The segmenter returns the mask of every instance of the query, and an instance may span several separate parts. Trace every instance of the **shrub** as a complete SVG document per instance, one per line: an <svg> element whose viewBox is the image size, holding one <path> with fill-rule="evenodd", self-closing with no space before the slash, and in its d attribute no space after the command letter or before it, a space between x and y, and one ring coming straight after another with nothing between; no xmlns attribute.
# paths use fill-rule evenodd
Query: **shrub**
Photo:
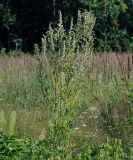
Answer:
<svg viewBox="0 0 133 160"><path fill-rule="evenodd" d="M66 148L58 148L55 143L55 148L51 148L51 144L49 140L41 141L35 141L28 139L17 139L16 137L12 136L7 136L0 134L0 159L3 160L24 160L22 159L30 160L34 160L39 159L37 160L58 159L70 160L74 159L79 160L85 159L90 160L103 160L107 159L114 160L131 160L132 158L132 150L131 148L131 152L127 155L122 148L122 146L121 141L116 139L114 140L108 139L101 144L97 145L98 146L93 145L87 140L84 138L74 142L71 144L72 143L67 144L68 150L66 154L63 150ZM69 146L71 145L72 147Z"/></svg>

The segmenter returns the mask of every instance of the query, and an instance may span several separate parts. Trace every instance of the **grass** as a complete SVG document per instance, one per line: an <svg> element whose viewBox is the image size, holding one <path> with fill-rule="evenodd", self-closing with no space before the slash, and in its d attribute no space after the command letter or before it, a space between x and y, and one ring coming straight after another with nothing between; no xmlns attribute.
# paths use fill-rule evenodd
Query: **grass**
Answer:
<svg viewBox="0 0 133 160"><path fill-rule="evenodd" d="M133 145L132 130L133 124L132 119L132 115L133 111L132 108L133 104L132 99L132 90L133 86L132 83L133 65L131 60L132 54L117 55L113 53L107 55L97 55L92 57L91 62L88 69L88 79L85 88L86 91L84 95L85 102L80 106L78 108L75 123L73 127L74 132L81 131L87 139L91 140L91 143L99 145L108 137L121 139L124 144L125 148L129 148ZM46 134L52 114L44 103L44 97L38 94L42 93L38 87L38 80L36 76L37 72L37 67L36 56L25 55L16 58L12 57L1 57L0 59L1 65L0 69L1 85L1 90L0 117L1 131L7 134L12 135L12 133L21 138L27 137L37 140L41 140L45 138ZM130 57L130 77L128 77L128 57ZM14 117L13 112L16 112L16 119L12 122L15 127L11 127L11 120ZM78 93L76 101L80 102L82 98L82 94Z"/></svg>
<svg viewBox="0 0 133 160"><path fill-rule="evenodd" d="M36 74L36 60L35 56L30 56L26 55L17 58L9 57L1 57L0 59L1 65L0 69L1 85L1 107L7 115L4 117L10 117L10 113L12 113L12 110L16 110L18 119L18 123L16 124L19 129L22 124L19 122L24 122L23 119L30 122L29 126L34 126L33 128L38 125L40 133L43 128L45 121L40 119L45 119L45 114L47 114L47 108L43 104L41 94L40 96L37 84ZM86 118L89 114L93 121L93 118L97 118L97 113L94 113L98 110L104 109L108 100L111 99L110 94L112 89L112 92L117 90L120 85L116 83L129 83L129 86L132 79L132 70L133 66L130 61L131 70L130 77L127 82L128 72L128 58L129 56L131 61L132 54L119 55L113 54L98 56L94 56L90 66L89 65L90 72L88 76L88 86L86 86L87 91L86 100L89 101L90 106L86 109L82 109L80 115L83 115L83 117L80 123L88 123L87 127L88 127L91 126L90 120ZM38 137L39 133L34 129L34 135L30 137ZM21 131L20 135L18 131L16 131L17 135L20 136L23 135ZM94 128L94 127L92 122L92 127L94 130L98 127ZM38 118L33 115L39 115ZM91 113L91 109L92 110L92 116ZM33 124L37 121L37 123ZM84 127L80 127L84 129ZM33 133L32 131L29 133ZM99 135L96 136L99 137ZM117 95L120 96L122 95ZM85 129L86 131L86 126ZM92 134L93 136L93 131Z"/></svg>

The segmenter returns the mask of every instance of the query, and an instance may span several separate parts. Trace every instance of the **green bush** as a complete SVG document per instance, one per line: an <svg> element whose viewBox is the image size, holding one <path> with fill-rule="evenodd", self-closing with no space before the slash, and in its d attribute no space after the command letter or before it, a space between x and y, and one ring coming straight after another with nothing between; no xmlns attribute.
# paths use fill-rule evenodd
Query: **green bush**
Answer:
<svg viewBox="0 0 133 160"><path fill-rule="evenodd" d="M63 150L60 148L55 144L55 148L51 148L51 142L47 140L41 141L34 141L30 139L19 139L13 136L8 136L1 134L0 135L0 160L25 160L23 159L30 160L46 160L50 159L51 160L55 159L72 160L72 159L79 160L85 159L88 160L103 160L107 159L112 160L131 160L132 158L132 149L133 151L132 147L128 155L124 151L120 140L114 139L115 140L108 139L101 144L100 144L96 146L92 144L86 139L81 139L83 138L76 140L76 138L73 142L66 145L66 146L68 150L67 152L62 151L66 148L63 148Z"/></svg>

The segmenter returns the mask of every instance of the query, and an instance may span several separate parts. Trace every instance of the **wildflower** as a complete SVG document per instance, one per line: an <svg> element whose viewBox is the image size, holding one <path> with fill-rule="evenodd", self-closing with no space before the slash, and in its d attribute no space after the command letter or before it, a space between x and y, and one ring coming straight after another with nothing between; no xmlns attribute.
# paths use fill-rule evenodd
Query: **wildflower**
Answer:
<svg viewBox="0 0 133 160"><path fill-rule="evenodd" d="M92 107L91 106L90 111L97 111L97 108L96 107Z"/></svg>
<svg viewBox="0 0 133 160"><path fill-rule="evenodd" d="M99 117L97 116L93 116L94 119L97 119Z"/></svg>
<svg viewBox="0 0 133 160"><path fill-rule="evenodd" d="M74 130L79 130L79 127L75 127L77 128L74 128Z"/></svg>
<svg viewBox="0 0 133 160"><path fill-rule="evenodd" d="M97 136L96 134L94 134L90 136L94 137L98 137Z"/></svg>
<svg viewBox="0 0 133 160"><path fill-rule="evenodd" d="M82 112L82 114L87 114L87 112Z"/></svg>
<svg viewBox="0 0 133 160"><path fill-rule="evenodd" d="M83 128L84 127L88 126L86 124L82 124Z"/></svg>
<svg viewBox="0 0 133 160"><path fill-rule="evenodd" d="M45 139L45 135L40 135L39 138L39 140L44 140Z"/></svg>
<svg viewBox="0 0 133 160"><path fill-rule="evenodd" d="M89 117L92 118L94 117L90 115Z"/></svg>

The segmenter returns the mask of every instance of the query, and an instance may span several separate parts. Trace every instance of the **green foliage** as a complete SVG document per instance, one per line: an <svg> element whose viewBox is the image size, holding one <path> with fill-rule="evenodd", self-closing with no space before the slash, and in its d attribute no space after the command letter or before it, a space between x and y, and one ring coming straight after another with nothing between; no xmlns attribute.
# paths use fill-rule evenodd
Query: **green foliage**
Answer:
<svg viewBox="0 0 133 160"><path fill-rule="evenodd" d="M128 86L124 83L127 83L124 81L123 83L115 86L115 88L111 88L109 94L109 98L105 107L101 113L101 116L103 120L103 127L105 132L111 137L116 138L114 137L121 138L123 143L127 149L128 150L132 144L132 135L131 133L133 132L132 127L133 123L132 116L133 112L132 107L133 106L131 93L132 87L133 87L131 82L128 82Z"/></svg>
<svg viewBox="0 0 133 160"><path fill-rule="evenodd" d="M37 160L52 159L59 159L63 157L61 156L65 157L63 159L69 160L74 159L79 160L83 159L92 160L94 159L99 160L103 160L107 159L114 160L127 160L125 159L131 160L132 158L132 151L129 153L128 158L126 153L124 152L122 148L121 141L116 139L114 140L108 140L97 146L93 145L90 144L90 142L84 139L79 141L73 142L72 148L69 148L67 154L66 154L60 150L62 149L56 146L54 147L56 148L51 148L50 142L47 141L49 140L41 141L33 141L29 139L18 139L15 137L11 136L7 136L0 134L0 159L3 160L21 160L25 159L30 160L34 160L39 159ZM70 143L67 145L71 145Z"/></svg>
<svg viewBox="0 0 133 160"><path fill-rule="evenodd" d="M14 24L15 20L15 15L11 14L11 10L12 9L8 8L9 7L5 5L4 7L4 4L0 3L0 14L1 16L3 28L4 27L7 29L9 29L10 25Z"/></svg>
<svg viewBox="0 0 133 160"><path fill-rule="evenodd" d="M101 149L99 153L98 158L100 160L104 159L115 160L125 160L127 157L127 155L123 153L125 152L123 151L121 141L116 139L113 141L111 142L108 138L107 141L103 144L100 146L100 150Z"/></svg>
<svg viewBox="0 0 133 160"><path fill-rule="evenodd" d="M63 27L62 15L60 11L59 17L59 21L56 28L53 29L51 25L50 24L49 29L46 34L46 38L45 36L44 37L43 42L47 41L45 42L48 43L43 45L46 45L46 51L44 52L48 53L60 55L61 54L71 54L78 51L79 52L88 52L88 53L92 52L93 38L92 32L92 28L93 28L95 23L95 19L93 15L87 11L82 13L79 10L77 21L75 25L73 23L73 19L71 20L71 24L69 29L66 33L64 26ZM46 39L45 41L45 37Z"/></svg>
<svg viewBox="0 0 133 160"><path fill-rule="evenodd" d="M86 78L85 74L86 72L85 65L87 65L86 60L88 58L91 56L92 47L93 43L92 31L94 24L95 20L92 14L86 11L82 13L79 11L77 23L74 27L71 20L71 25L70 29L67 33L63 26L61 13L60 12L58 27L53 29L50 24L49 30L42 40L42 49L38 58L38 67L39 75L38 73L39 83L41 85L42 91L41 89L43 100L44 98L45 105L51 113L51 117L49 121L47 135L46 133L46 138L50 144L52 150L53 150L52 154L53 158L58 158L65 159L65 155L66 157L68 152L69 154L69 149L72 147L70 143L75 137L74 128L78 114L79 110L78 108L82 108L82 106L86 107L88 105L84 103L84 97L77 101L77 99L80 95L79 92L84 93L85 92L84 88L85 86ZM51 87L47 89L43 87L47 86L47 79L51 83ZM49 68L51 77L49 80L49 74L48 70ZM73 45L70 47L69 41ZM58 148L55 152L55 145L57 149ZM77 47L79 50L77 53ZM41 78L45 76L45 79ZM70 146L66 146L68 143Z"/></svg>
<svg viewBox="0 0 133 160"><path fill-rule="evenodd" d="M69 22L72 16L74 24L76 23L77 14L78 10L85 10L85 9L93 11L97 19L95 27L95 37L96 35L95 44L95 51L101 52L106 51L133 51L132 37L133 33L132 31L133 23L133 11L132 13L133 4L132 0L100 0L102 1L96 0L79 0L75 1L71 0L67 1L68 0L55 0L55 7L52 0L50 3L48 0L42 1L44 0L38 0L34 1L28 0L26 2L22 1L4 0L0 4L0 44L0 48L5 48L9 51L13 49L23 49L23 51L33 51L33 47L35 43L41 44L40 39L41 35L46 32L51 21L53 22L51 25L52 27L57 25L58 11L61 10L62 12L65 26L65 30L69 30Z"/></svg>
<svg viewBox="0 0 133 160"><path fill-rule="evenodd" d="M9 6L4 3L1 2L0 5L0 51L4 46L4 48L7 47L7 42L5 41L9 41L9 36L8 38L9 34L9 31L10 27L14 24L16 19L15 15L14 15L9 7ZM2 38L3 37L5 38Z"/></svg>
<svg viewBox="0 0 133 160"><path fill-rule="evenodd" d="M96 51L119 51L125 51L129 49L130 47L129 45L131 41L130 37L127 32L127 29L122 27L121 26L120 21L119 19L122 14L126 12L127 8L127 7L126 3L122 0L120 1L110 0L103 0L99 2L98 0L94 0L88 1L89 0L83 1L82 0L80 1L83 5L88 6L89 6L91 10L93 10L94 13L97 18L95 29L96 37L97 35L96 44Z"/></svg>
<svg viewBox="0 0 133 160"><path fill-rule="evenodd" d="M2 56L6 55L6 51L5 53L6 49L4 48L3 47L0 51L0 56Z"/></svg>

